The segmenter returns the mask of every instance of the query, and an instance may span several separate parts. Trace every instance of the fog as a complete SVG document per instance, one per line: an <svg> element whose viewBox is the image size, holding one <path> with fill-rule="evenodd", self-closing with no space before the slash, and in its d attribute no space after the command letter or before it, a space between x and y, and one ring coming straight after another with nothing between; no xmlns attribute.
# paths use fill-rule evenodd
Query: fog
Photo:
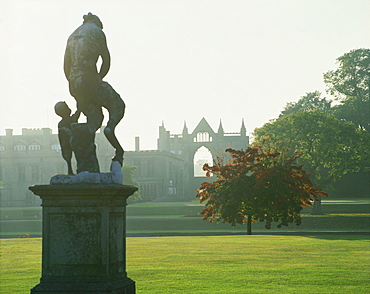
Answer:
<svg viewBox="0 0 370 294"><path fill-rule="evenodd" d="M117 134L125 150L134 150L134 136L141 136L141 149L155 149L159 126L164 122L166 128L173 133L180 133L185 120L191 133L203 116L215 130L221 118L225 132L238 132L243 118L249 134L272 118L276 118L287 102L296 101L307 92L318 90L324 93L323 72L336 68L335 59L354 48L370 48L370 37L368 30L370 23L370 0L331 0L323 1L301 0L293 1L251 0L218 0L96 1L0 0L0 37L2 41L0 76L2 83L0 118L0 134L5 134L5 128L14 128L14 134L20 134L22 128L34 128L51 127L55 132L58 120L53 110L54 103L65 100L73 109L76 103L68 91L68 84L63 72L63 59L67 38L82 22L82 16L90 11L99 16L103 23L112 59L111 70L105 78L122 97L127 106L126 115L117 128Z"/></svg>

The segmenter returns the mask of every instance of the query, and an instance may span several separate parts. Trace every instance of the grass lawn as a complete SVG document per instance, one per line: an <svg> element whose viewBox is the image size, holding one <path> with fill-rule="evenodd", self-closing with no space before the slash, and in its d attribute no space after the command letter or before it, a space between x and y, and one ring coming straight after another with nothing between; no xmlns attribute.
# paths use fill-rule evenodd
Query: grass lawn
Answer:
<svg viewBox="0 0 370 294"><path fill-rule="evenodd" d="M243 226L237 225L234 229L228 224L209 223L209 221L203 221L199 214L203 206L195 202L175 203L146 203L131 205L127 206L127 231L128 235L147 234L176 234L218 232L227 233L244 233L246 230L246 225ZM326 232L370 232L370 198L364 198L362 199L324 199L322 206L323 215L315 216L310 215L312 207L305 207L302 212L302 224L299 226L292 224L279 230L274 223L271 230L266 230L263 223L257 223L252 225L252 229L253 233L268 233L291 232L305 233ZM32 236L41 236L42 221L41 220L41 207L37 208L1 208L0 235L3 236L14 236L28 234Z"/></svg>
<svg viewBox="0 0 370 294"><path fill-rule="evenodd" d="M178 293L306 293L370 293L370 238L365 235L329 235L283 236L252 235L248 236L148 237L127 237L127 275L135 281L138 294L159 293L173 294ZM5 294L29 293L29 289L37 284L41 275L41 238L33 239L0 239L1 251L0 293Z"/></svg>

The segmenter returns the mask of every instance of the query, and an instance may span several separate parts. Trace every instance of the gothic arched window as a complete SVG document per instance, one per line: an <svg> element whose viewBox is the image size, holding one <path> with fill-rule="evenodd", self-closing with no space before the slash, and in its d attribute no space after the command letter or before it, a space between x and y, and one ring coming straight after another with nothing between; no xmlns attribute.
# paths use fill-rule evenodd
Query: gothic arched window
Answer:
<svg viewBox="0 0 370 294"><path fill-rule="evenodd" d="M196 136L196 138L194 138L194 142L212 142L212 138L209 134L208 132L198 132Z"/></svg>

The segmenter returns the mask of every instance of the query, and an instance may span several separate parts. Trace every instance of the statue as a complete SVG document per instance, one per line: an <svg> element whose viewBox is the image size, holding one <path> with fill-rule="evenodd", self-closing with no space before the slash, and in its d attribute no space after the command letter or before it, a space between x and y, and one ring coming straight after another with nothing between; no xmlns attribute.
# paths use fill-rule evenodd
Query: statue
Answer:
<svg viewBox="0 0 370 294"><path fill-rule="evenodd" d="M64 102L59 102L55 105L54 109L56 114L63 118L58 124L58 136L61 147L62 153L62 157L66 160L68 168L68 175L73 175L72 167L71 162L72 156L72 152L71 139L72 135L71 126L72 123L77 123L80 115L80 111L78 110L70 117L71 111L66 102L62 101Z"/></svg>
<svg viewBox="0 0 370 294"><path fill-rule="evenodd" d="M106 108L109 113L109 119L104 131L106 138L115 149L115 155L112 159L113 162L117 161L122 167L124 150L115 135L115 128L124 116L125 105L119 94L114 90L110 84L102 80L108 72L110 67L110 55L108 49L105 35L102 30L103 26L99 18L95 15L89 13L83 17L83 24L74 31L68 39L67 45L64 58L64 72L69 84L69 90L71 94L75 99L77 103L77 109L83 113L87 118L87 124L72 124L72 147L76 157L78 173L85 171L92 172L99 172L99 168L96 156L95 146L94 142L95 138L95 132L102 126L103 118L102 107ZM96 63L101 56L102 62L101 67L98 72Z"/></svg>

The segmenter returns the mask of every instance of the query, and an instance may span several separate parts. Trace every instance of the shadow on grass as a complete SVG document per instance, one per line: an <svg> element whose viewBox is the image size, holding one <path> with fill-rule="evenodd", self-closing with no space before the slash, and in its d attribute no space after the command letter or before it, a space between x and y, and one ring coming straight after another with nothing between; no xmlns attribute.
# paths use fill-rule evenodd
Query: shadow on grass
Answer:
<svg viewBox="0 0 370 294"><path fill-rule="evenodd" d="M365 233L367 232L361 233L343 232L339 234L338 232L332 232L334 233L315 234L311 235L307 235L307 237L318 239L333 240L343 240L350 241L369 240L370 242L370 233Z"/></svg>

